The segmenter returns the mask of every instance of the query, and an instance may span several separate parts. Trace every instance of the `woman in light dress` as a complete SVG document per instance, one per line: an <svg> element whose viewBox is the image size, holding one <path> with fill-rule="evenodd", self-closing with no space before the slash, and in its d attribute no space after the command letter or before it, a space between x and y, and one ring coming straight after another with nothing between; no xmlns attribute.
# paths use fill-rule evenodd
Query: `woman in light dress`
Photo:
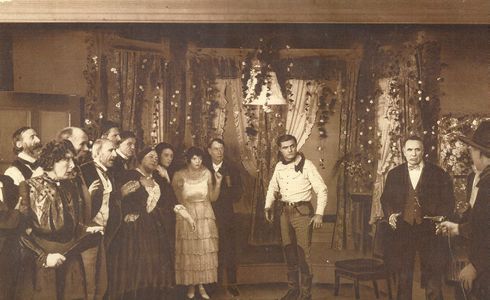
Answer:
<svg viewBox="0 0 490 300"><path fill-rule="evenodd" d="M187 295L189 299L194 298L196 284L202 299L210 299L203 285L205 284L217 282L218 254L218 232L212 207L211 202L216 200L219 194L222 178L220 174L216 173L216 184L213 183L211 172L203 166L202 161L204 153L200 148L192 147L187 150L186 157L187 167L175 173L172 184L179 203L183 204L195 222L196 226L195 230L182 218L177 215L176 228L176 256L175 268L177 284L188 286Z"/></svg>

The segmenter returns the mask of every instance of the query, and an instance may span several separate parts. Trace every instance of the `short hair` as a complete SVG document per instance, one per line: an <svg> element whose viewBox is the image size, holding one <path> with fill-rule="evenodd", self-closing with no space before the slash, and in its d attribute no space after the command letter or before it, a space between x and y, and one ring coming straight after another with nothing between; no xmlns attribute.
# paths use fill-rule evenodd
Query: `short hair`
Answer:
<svg viewBox="0 0 490 300"><path fill-rule="evenodd" d="M95 158L99 154L101 149L103 145L104 144L108 142L110 143L114 143L113 142L107 139L103 138L98 138L100 139L95 140L92 146L92 158Z"/></svg>
<svg viewBox="0 0 490 300"><path fill-rule="evenodd" d="M185 154L186 162L189 163L194 156L197 156L203 158L204 156L204 151L201 149L197 147L192 146L187 150Z"/></svg>
<svg viewBox="0 0 490 300"><path fill-rule="evenodd" d="M171 151L175 153L175 148L169 143L164 142L160 142L160 143L156 145L155 150L157 154L159 163L160 161L162 152L164 151L162 150L168 149L173 150Z"/></svg>
<svg viewBox="0 0 490 300"><path fill-rule="evenodd" d="M406 143L410 140L419 141L422 145L424 148L424 143L421 137L417 135L410 135L406 137L403 140L402 148L403 147L405 147Z"/></svg>
<svg viewBox="0 0 490 300"><path fill-rule="evenodd" d="M85 130L81 128L77 127L66 127L62 129L57 133L57 139L60 140L66 140L72 137L74 133L74 131L79 130L84 133L87 134Z"/></svg>
<svg viewBox="0 0 490 300"><path fill-rule="evenodd" d="M213 138L209 141L208 146L208 148L212 148L211 147L214 142L216 142L224 146L225 146L224 140L220 138Z"/></svg>
<svg viewBox="0 0 490 300"><path fill-rule="evenodd" d="M141 163L145 156L152 151L154 151L156 150L152 147L149 146L145 147L140 151L136 154L136 158L138 163Z"/></svg>
<svg viewBox="0 0 490 300"><path fill-rule="evenodd" d="M101 131L101 136L106 135L107 135L110 130L110 129L115 128L120 128L119 124L116 123L112 121L108 120L102 120L101 123L101 127L100 125Z"/></svg>
<svg viewBox="0 0 490 300"><path fill-rule="evenodd" d="M43 148L40 156L38 160L39 165L43 170L48 171L53 170L54 164L66 158L66 153L71 153L75 156L75 150L71 142L67 140L53 140L46 144Z"/></svg>
<svg viewBox="0 0 490 300"><path fill-rule="evenodd" d="M121 141L121 142L125 141L127 139L131 138L136 139L136 135L131 131L129 131L125 130L127 131L123 131L120 133Z"/></svg>
<svg viewBox="0 0 490 300"><path fill-rule="evenodd" d="M17 142L22 140L22 134L28 130L30 129L34 129L32 127L24 126L25 127L21 127L14 132L12 136L13 151L16 155L20 153L23 149L21 147L17 147Z"/></svg>
<svg viewBox="0 0 490 300"><path fill-rule="evenodd" d="M277 146L281 147L281 143L292 140L297 146L297 140L295 136L289 134L285 134L278 137L276 142Z"/></svg>

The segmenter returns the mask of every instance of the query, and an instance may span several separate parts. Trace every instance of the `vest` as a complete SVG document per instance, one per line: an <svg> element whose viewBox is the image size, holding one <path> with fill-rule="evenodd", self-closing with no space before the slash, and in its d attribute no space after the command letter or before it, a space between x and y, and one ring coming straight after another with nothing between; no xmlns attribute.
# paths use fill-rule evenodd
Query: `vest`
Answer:
<svg viewBox="0 0 490 300"><path fill-rule="evenodd" d="M22 160L18 158L12 162L12 166L16 167L21 173L23 176L25 180L30 179L33 173L33 172Z"/></svg>
<svg viewBox="0 0 490 300"><path fill-rule="evenodd" d="M418 198L417 194L418 194L417 190L420 185L420 179L416 189L413 188L411 183L410 178L407 178L408 185L408 189L407 196L403 213L403 217L404 221L411 225L418 224L422 223L422 213L420 204ZM409 177L408 173L406 177Z"/></svg>

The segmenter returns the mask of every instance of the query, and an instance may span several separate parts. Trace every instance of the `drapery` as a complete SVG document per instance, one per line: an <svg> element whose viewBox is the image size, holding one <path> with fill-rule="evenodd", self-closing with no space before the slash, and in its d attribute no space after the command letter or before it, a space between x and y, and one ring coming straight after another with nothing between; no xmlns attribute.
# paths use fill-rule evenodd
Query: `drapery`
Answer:
<svg viewBox="0 0 490 300"><path fill-rule="evenodd" d="M400 148L400 141L397 141L396 145L393 145L390 136L390 132L401 132L399 114L396 112L401 110L398 103L399 99L392 99L389 94L390 84L389 85L390 78L384 78L379 81L379 86L382 93L378 98L377 121L378 132L380 135L380 148L376 176L373 188L372 202L370 222L372 225L378 220L383 218L383 213L380 201L382 192L383 193L386 176L389 170L402 162L402 156L395 156L394 152L390 149L394 147Z"/></svg>
<svg viewBox="0 0 490 300"><path fill-rule="evenodd" d="M103 82L107 87L107 102L106 113L107 119L120 123L123 130L131 130L135 133L140 144L150 145L167 139L166 128L168 117L162 114L167 108L165 93L166 85L166 61L164 57L156 54L130 50L114 49L107 57L107 65Z"/></svg>
<svg viewBox="0 0 490 300"><path fill-rule="evenodd" d="M290 98L294 100L293 104L289 108L286 121L286 129L287 133L291 134L297 138L298 144L297 146L298 150L302 147L311 133L313 126L315 123L316 116L318 109L318 104L319 94L322 90L324 84L315 80L290 79L292 96Z"/></svg>

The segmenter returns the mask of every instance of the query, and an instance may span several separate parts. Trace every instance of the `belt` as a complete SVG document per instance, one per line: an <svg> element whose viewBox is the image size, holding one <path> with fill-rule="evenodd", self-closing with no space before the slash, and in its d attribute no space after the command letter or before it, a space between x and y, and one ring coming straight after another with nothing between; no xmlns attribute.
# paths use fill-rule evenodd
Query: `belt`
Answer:
<svg viewBox="0 0 490 300"><path fill-rule="evenodd" d="M281 201L281 203L285 206L292 207L296 207L304 205L306 205L310 204L310 201L306 201L292 202Z"/></svg>

